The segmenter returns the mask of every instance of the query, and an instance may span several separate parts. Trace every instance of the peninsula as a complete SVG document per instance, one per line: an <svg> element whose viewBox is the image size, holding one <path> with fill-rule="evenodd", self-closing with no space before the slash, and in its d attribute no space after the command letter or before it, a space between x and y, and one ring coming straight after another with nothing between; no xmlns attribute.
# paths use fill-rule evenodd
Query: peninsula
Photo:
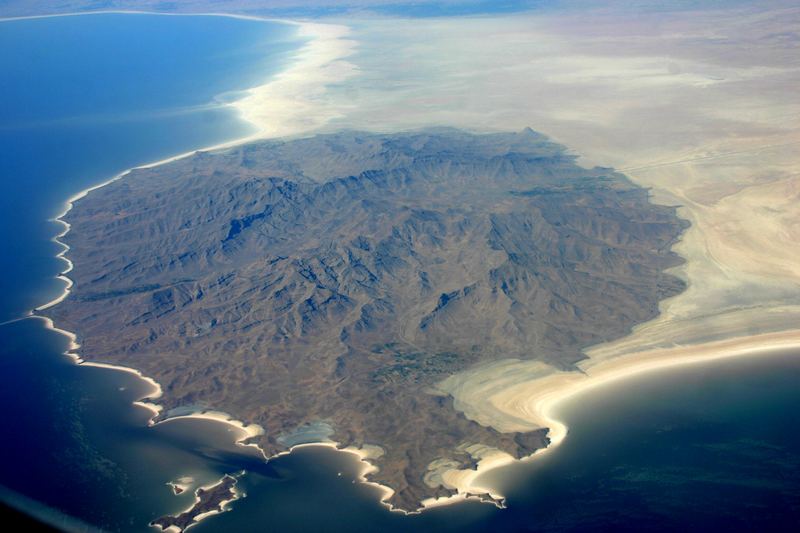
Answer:
<svg viewBox="0 0 800 533"><path fill-rule="evenodd" d="M494 449L522 458L547 445L547 428L505 434L465 417L439 383L457 372L502 359L536 360L557 370L575 370L585 347L624 336L633 326L657 316L659 301L683 290L684 282L664 272L681 261L670 249L686 227L673 208L651 204L647 192L610 168L581 168L565 148L534 132L476 134L445 128L385 135L350 131L299 139L262 141L220 151L204 152L156 167L138 169L79 200L65 217L73 286L64 302L42 311L60 327L77 333L83 359L137 368L163 386L161 418L175 409L217 409L265 430L251 439L269 458L302 442L325 441L356 449L380 447L369 459L377 467L367 478L393 489L386 502L399 510L416 510L425 499L451 495L456 491L435 474L439 466L474 470L478 449Z"/></svg>

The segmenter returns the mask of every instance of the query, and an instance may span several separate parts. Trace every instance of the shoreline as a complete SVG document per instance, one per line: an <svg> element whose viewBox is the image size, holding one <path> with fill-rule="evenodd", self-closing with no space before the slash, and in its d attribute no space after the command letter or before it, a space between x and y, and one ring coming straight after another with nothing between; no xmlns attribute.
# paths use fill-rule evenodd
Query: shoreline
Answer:
<svg viewBox="0 0 800 533"><path fill-rule="evenodd" d="M312 105L310 101L297 112L282 115L282 121L273 121L271 114L290 99L296 104L304 96L311 96L311 101L324 93L327 85L353 75L354 66L342 60L353 53L354 42L343 39L349 31L348 27L339 25L219 13L166 13L131 11L100 11L7 18L0 18L0 23L20 20L105 14L129 14L171 16L215 16L294 25L298 27L298 38L307 40L296 52L296 60L261 85L241 90L245 97L220 105L233 109L241 119L257 129L255 133L225 142L180 153L163 159L129 168L104 181L86 188L67 198L60 213L48 221L61 224L61 229L50 240L62 248L55 257L65 262L67 266L54 277L65 283L60 295L19 317L4 321L2 325L28 319L42 320L46 329L51 330L67 338L70 343L63 353L77 365L119 371L132 374L148 385L149 391L132 402L132 405L144 408L151 413L146 425L153 426L175 420L191 418L226 424L243 434L233 442L238 446L255 448L266 461L291 452L297 446L330 445L326 443L301 444L269 457L258 445L245 442L264 433L258 424L247 424L224 412L207 410L156 420L163 410L163 406L153 402L163 395L163 389L158 382L135 368L101 362L86 361L76 353L80 346L75 333L58 327L50 317L40 313L63 302L69 295L74 283L67 275L75 266L67 255L71 247L61 240L69 233L71 225L63 219L77 202L96 190L124 178L136 170L157 167L204 152L222 150L269 138L290 136L310 132L324 125L318 122L310 124L298 118ZM366 460L371 456L364 449L344 448L331 445L338 450L356 454L366 466L359 475L359 481L380 487L384 492L383 500L395 492L387 487L367 480L365 476L377 468ZM275 99L282 91L286 96L277 100L278 104L264 100ZM321 69L326 70L322 75L310 76L309 73Z"/></svg>
<svg viewBox="0 0 800 533"><path fill-rule="evenodd" d="M139 15L181 17L219 17L288 25L297 27L296 39L304 42L294 53L294 60L262 84L240 90L245 95L233 101L217 104L221 108L233 109L243 121L248 123L257 130L252 134L225 142L192 150L154 162L130 168L104 182L81 191L68 199L68 204L80 199L90 192L117 180L137 169L154 167L187 157L199 152L225 149L264 139L300 135L319 129L332 120L343 116L332 106L326 106L323 99L329 85L342 82L356 75L358 69L345 59L355 53L356 41L347 38L351 27L334 23L211 12L195 13L165 13L150 11L119 10L98 11L0 18L0 23L27 20L98 15ZM59 221L69 211L69 207L53 220ZM58 239L69 231L68 225Z"/></svg>
<svg viewBox="0 0 800 533"><path fill-rule="evenodd" d="M54 331L68 338L70 344L64 354L76 364L125 372L137 376L150 387L150 391L132 403L148 410L152 413L147 425L152 426L172 420L184 418L206 419L227 424L244 433L244 437L235 441L237 445L255 447L266 457L262 449L254 444L242 444L247 440L263 433L263 429L256 424L246 424L225 413L217 411L201 411L155 421L164 408L148 400L155 400L163 395L163 389L157 381L134 368L107 363L83 360L76 352L80 347L75 333L57 327L51 318L40 313L59 304L67 298L74 283L67 275L75 266L67 256L71 247L61 240L69 233L71 225L63 219L77 202L92 192L124 178L136 170L152 168L183 159L202 152L221 150L238 146L280 134L274 127L269 130L254 116L252 106L237 105L240 99L223 105L235 109L242 120L257 128L257 132L247 136L184 152L163 159L129 168L98 184L86 188L72 195L65 201L62 211L50 220L63 227L51 240L63 249L55 256L66 263L66 268L55 276L66 284L60 295L28 312L23 316L4 322L8 323L31 318L43 320L47 329ZM347 27L325 24L211 13L185 14L166 14L150 12L124 11L99 12L47 15L28 17L0 19L1 22L25 19L91 15L106 13L176 16L215 16L290 24L301 28L298 37L311 39L296 51L297 59L284 70L273 76L262 85L243 90L250 95L268 92L274 83L281 82L280 88L288 92L286 73L290 73L289 82L305 69L319 67L321 62L335 62L347 56L337 55L342 49L334 49L332 54L323 49L347 33ZM314 45L317 35L322 33L322 45ZM329 26L333 29L327 32L323 31Z"/></svg>
<svg viewBox="0 0 800 533"><path fill-rule="evenodd" d="M305 22L295 20L265 17L261 17L253 15L247 15L217 12L177 13L150 11L128 10L98 10L96 11L80 11L76 12L18 16L12 17L0 17L0 23L27 20L36 20L40 19L85 16L117 14L132 15L184 16L210 16L225 17L246 20L257 21L278 22L296 25L301 25Z"/></svg>
<svg viewBox="0 0 800 533"><path fill-rule="evenodd" d="M276 459L291 454L295 449L321 447L330 448L336 451L357 456L361 468L354 481L366 485L377 488L382 492L377 501L390 512L400 514L404 516L417 515L427 510L468 500L479 500L483 502L488 502L480 494L460 492L451 496L438 498L428 498L420 502L418 507L412 511L398 508L387 501L396 491L390 487L371 480L366 477L380 469L370 461L379 457L383 454L383 450L378 446L366 444L361 448L350 446L342 447L341 443L330 441L325 442L313 442L298 444L290 447L289 449L270 456L267 460ZM484 490L484 493L498 501L488 501L498 508L505 508L502 502L503 498ZM479 467L477 474L485 473Z"/></svg>
<svg viewBox="0 0 800 533"><path fill-rule="evenodd" d="M242 471L236 474L224 474L220 480L198 487L194 492L194 502L186 509L176 515L168 515L174 518L178 517L182 514L192 511L202 500L200 496L201 491L209 491L223 484L228 477L234 479L233 484L231 497L220 501L217 508L196 515L192 520L183 530L183 532L198 524L203 520L209 517L226 512L231 510L229 504L246 496L244 492L238 489L238 478L246 473ZM165 528L153 521L149 525L162 531L169 532L177 532L181 530L172 525ZM166 483L173 488L184 486L171 483Z"/></svg>
<svg viewBox="0 0 800 533"><path fill-rule="evenodd" d="M242 120L257 128L257 132L243 137L188 151L127 169L106 180L75 193L65 201L62 211L49 221L62 225L61 230L50 240L62 248L55 257L65 262L67 266L54 278L62 280L65 285L61 293L52 300L34 308L23 316L6 321L4 324L32 318L44 320L46 328L69 338L69 346L63 354L72 359L75 364L120 371L135 375L147 383L151 391L132 403L149 410L152 414L148 422L150 426L180 418L202 418L228 424L245 433L244 441L260 434L252 431L264 431L259 425L242 423L229 415L218 411L202 411L155 421L164 407L147 400L155 400L163 395L163 389L157 381L134 368L109 363L86 361L75 353L80 347L75 333L57 327L51 318L40 313L59 304L67 298L74 283L67 275L74 268L74 264L67 256L71 247L61 240L69 233L71 225L63 219L77 202L92 192L124 178L136 170L152 168L190 157L199 153L226 149L283 134L274 127L268 129L253 112L253 102L249 106L238 104L244 98L222 105L235 109ZM279 83L279 89L292 92L295 88L289 86L303 71L339 61L349 54L350 48L335 48L331 51L325 50L347 33L347 27L334 25L223 14L169 14L129 11L108 11L103 13L160 15L169 16L215 16L284 23L298 26L302 30L297 36L311 39L297 50L297 59L285 69L271 77L262 85L243 90L247 95L269 93L275 83ZM92 15L100 12L45 15L25 18L41 18ZM315 80L319 82L331 82L333 79ZM259 447L253 444L241 446L254 446L264 453ZM0 21L20 20L7 18ZM314 44L318 39L322 44Z"/></svg>
<svg viewBox="0 0 800 533"><path fill-rule="evenodd" d="M557 448L568 437L569 427L560 417L557 407L573 398L619 381L641 377L681 367L711 363L722 360L746 357L789 349L800 349L800 329L795 329L749 336L736 337L707 343L652 350L631 356L603 361L582 372L561 372L512 386L506 396L506 400L515 404L517 415L522 411L527 413L527 420L549 430L550 444L526 457L516 459L500 451L478 462L478 471L450 470L451 478L459 492L459 496L464 492L491 491L492 487L480 484L481 474L519 462L529 462ZM670 352L679 352L670 356ZM467 474L459 477L462 472Z"/></svg>
<svg viewBox="0 0 800 533"><path fill-rule="evenodd" d="M386 501L396 492L392 488L370 480L366 476L374 472L378 471L378 468L368 460L379 457L383 454L383 450L376 446L365 445L363 448L356 448L352 446L341 447L341 444L333 441L326 441L324 442L313 442L297 444L284 451L280 452L269 457L267 461L291 454L296 449L310 447L325 447L333 449L338 452L342 452L356 456L361 465L361 469L356 476L355 481L378 488L382 493L379 499L379 503L390 511L405 515L416 514L420 511L411 511L411 512L396 508ZM372 451L364 448L373 448Z"/></svg>
<svg viewBox="0 0 800 533"><path fill-rule="evenodd" d="M800 331L786 330L779 333L730 338L722 341L643 352L632 356L598 362L582 374L576 372L555 374L544 379L553 379L539 393L525 392L520 384L519 396L528 395L523 405L525 410L536 417L550 429L551 444L518 461L528 461L558 446L568 434L569 428L557 418L556 406L579 394L612 382L678 366L696 364L735 357L750 356L760 353L788 347L800 347ZM200 152L228 148L266 138L274 133L276 127L264 121L263 108L257 104L271 98L270 90L263 88L278 80L293 67L279 73L267 84L246 90L248 96L226 105L233 107L245 117L249 111L251 117L261 117L261 123L251 122L259 129L258 133L239 139L187 152L152 163L131 168L98 185L90 187L70 197L63 212L52 220L63 225L63 230L52 240L62 246L63 250L55 256L66 261L67 268L55 277L65 282L64 291L59 297L34 309L39 312L57 305L68 296L74 282L67 276L74 266L67 256L69 247L60 240L70 231L70 225L62 219L76 202L95 190L125 177L136 169L150 168L188 157ZM301 443L266 459L279 457L301 446L326 446L357 455L365 465L357 481L379 486L384 493L379 502L394 512L416 514L427 508L455 503L470 498L469 488L488 489L479 485L479 478L484 473L517 461L509 456L503 457L498 454L488 455L479 461L477 471L469 471L452 480L459 493L450 497L424 500L418 510L410 512L394 508L385 502L394 492L391 488L370 481L365 478L377 468L368 460L373 457L359 448L341 448L335 443ZM229 424L248 435L256 424L247 425L223 413L208 411L178 416L154 422L162 410L161 406L147 401L157 399L163 392L159 384L136 369L104 363L86 362L73 352L79 348L76 334L57 328L49 318L41 315L29 315L15 320L33 317L49 321L46 327L70 338L70 347L65 354L79 364L123 371L137 375L158 392L133 402L154 412L148 424L153 425L182 418L208 419ZM45 15L0 19L0 22L44 18L104 14L132 14L174 16L221 16L251 20L290 23L308 27L324 25L236 15L207 13L165 13L126 11L98 11L80 13ZM709 354L694 356L674 354L672 359L649 360L645 356L664 351L684 351L701 352L705 347ZM793 344L758 344L766 336L774 337L786 335ZM304 71L300 68L281 80L286 84L303 76ZM242 444L237 440L237 445L254 446L264 455L263 449L254 444ZM332 40L340 39L344 34L333 32ZM313 40L298 51L298 56L302 53ZM534 389L544 384L544 380L536 382ZM246 441L257 434L240 439ZM295 134L289 129L287 135Z"/></svg>

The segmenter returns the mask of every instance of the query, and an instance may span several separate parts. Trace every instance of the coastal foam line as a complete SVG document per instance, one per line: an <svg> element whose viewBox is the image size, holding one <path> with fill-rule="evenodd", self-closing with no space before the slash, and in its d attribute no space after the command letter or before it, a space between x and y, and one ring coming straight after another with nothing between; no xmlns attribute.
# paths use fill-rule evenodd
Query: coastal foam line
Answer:
<svg viewBox="0 0 800 533"><path fill-rule="evenodd" d="M228 499L220 501L217 509L213 509L195 516L192 522L183 529L183 532L198 524L203 520L207 518L231 510L228 506L231 503L246 496L247 495L238 488L238 483L234 483L233 490L233 495ZM200 491L208 491L220 485L224 482L226 477L232 477L238 481L239 477L245 474L245 471L241 471L234 475L226 474L219 480L197 488L194 492L195 497L195 501L183 511L174 516L179 516L183 513L191 511L194 507L202 501L199 495ZM165 529L158 524L151 523L151 527L156 527L166 532L175 533L180 533L181 530L174 526L170 526ZM172 488L181 487L183 491L183 485L178 485L170 482L169 484Z"/></svg>
<svg viewBox="0 0 800 533"><path fill-rule="evenodd" d="M56 256L68 265L57 277L65 283L64 290L59 296L35 309L34 313L43 311L61 303L69 294L74 283L67 275L75 266L67 256L70 248L62 239L70 232L70 225L63 219L76 203L93 191L124 178L135 170L152 168L190 157L198 153L229 148L268 138L302 135L320 128L342 114L333 104L325 104L326 85L346 80L356 74L356 67L344 59L355 52L356 42L346 38L350 30L345 26L219 13L170 14L139 11L99 11L88 13L73 13L0 19L0 22L45 18L105 14L133 14L169 16L217 16L298 25L298 37L310 39L297 54L297 61L262 85L246 90L243 98L222 105L235 109L241 118L258 128L254 134L217 145L190 151L126 170L99 184L86 188L67 199L63 211L52 220L63 227L52 240L62 248ZM65 354L77 364L120 371L135 375L147 383L150 391L132 403L150 411L149 426L184 418L203 419L230 425L242 435L234 442L239 446L255 448L267 461L287 454L296 448L308 446L324 446L355 455L363 465L356 480L381 490L380 503L392 512L404 514L416 514L426 509L474 498L484 500L466 491L446 498L427 499L414 511L399 509L388 503L395 491L390 487L371 481L367 477L379 469L371 461L384 452L379 447L367 445L361 448L343 447L334 441L299 444L269 457L259 445L247 441L264 433L258 424L246 424L223 412L206 410L157 420L164 408L153 401L164 395L159 383L134 368L104 363L85 361L76 353L80 346L75 333L56 327L48 317L31 313L21 319L33 317L44 320L46 328L66 336L71 342ZM494 504L502 508L502 498L488 490L484 490L494 499ZM487 462L484 457L475 475L485 470Z"/></svg>
<svg viewBox="0 0 800 533"><path fill-rule="evenodd" d="M304 24L301 22L285 19L261 17L250 15L216 12L176 13L135 10L98 10L93 11L32 15L0 18L0 23L18 21L84 16L116 14L135 15L181 16L210 16L225 17L244 20L258 21L277 22L291 24Z"/></svg>
<svg viewBox="0 0 800 533"><path fill-rule="evenodd" d="M518 459L498 450L488 453L478 464L477 471L459 470L450 470L443 475L446 482L461 493L487 492L502 499L501 494L493 494L490 486L481 484L480 477L487 472L518 462L528 462L558 447L568 435L569 427L560 417L558 409L562 404L580 395L615 382L659 371L729 359L752 356L789 349L800 349L800 329L726 339L702 344L688 345L652 350L629 356L599 362L581 372L561 372L511 385L501 394L496 394L487 400L504 413L512 413L517 417L530 423L530 427L548 428L549 445L522 459Z"/></svg>
<svg viewBox="0 0 800 533"><path fill-rule="evenodd" d="M267 460L291 452L283 452L270 457L256 444L246 441L263 434L263 428L256 424L246 424L221 411L206 410L157 420L164 407L154 402L164 394L160 384L137 369L108 363L85 361L77 353L80 347L75 333L57 327L50 318L39 313L61 303L69 295L74 283L68 275L74 268L73 262L67 257L70 247L62 240L71 230L70 224L63 219L77 202L92 192L127 176L136 170L156 167L186 158L201 152L225 149L268 138L304 134L322 126L329 120L339 116L329 108L319 113L311 113L311 107L321 106L327 84L341 81L354 74L355 67L343 59L354 52L355 42L344 39L350 30L346 26L214 13L170 14L129 11L106 11L102 12L49 15L0 19L0 22L31 19L100 14L147 14L169 16L218 16L298 25L298 36L309 40L298 52L296 62L261 86L248 89L244 98L224 105L237 110L241 118L258 128L256 133L245 137L203 148L193 150L126 170L103 182L80 191L66 200L63 211L51 220L63 227L51 240L62 248L56 257L66 262L66 268L56 277L65 283L60 295L23 316L6 323L30 318L42 320L46 328L67 337L69 344L64 354L78 365L124 372L135 375L148 385L149 391L132 403L151 412L148 427L180 419L203 419L232 426L240 435L235 442L238 446L255 448ZM395 491L382 485L367 481L365 476L378 469L367 460L377 452L367 446L359 450L331 445L340 450L357 455L365 464L358 481L380 487L384 494L382 501L390 497ZM215 513L207 513L197 517L198 521Z"/></svg>

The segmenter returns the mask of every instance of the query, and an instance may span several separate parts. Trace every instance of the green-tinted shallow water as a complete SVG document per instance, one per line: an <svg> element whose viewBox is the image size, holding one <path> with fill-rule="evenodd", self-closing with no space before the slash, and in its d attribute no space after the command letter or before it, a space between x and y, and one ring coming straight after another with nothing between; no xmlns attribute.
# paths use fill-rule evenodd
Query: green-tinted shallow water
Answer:
<svg viewBox="0 0 800 533"><path fill-rule="evenodd" d="M147 428L148 410L131 405L147 388L130 374L77 366L61 355L68 341L33 318L0 326L0 400L7 410L0 450L0 483L47 506L109 531L146 531L151 519L186 508L193 498L189 493L174 497L166 482L188 474L204 484L228 472L248 471L239 484L248 497L231 504L231 511L203 521L194 531L413 531L796 530L800 513L800 434L794 421L800 402L800 354L788 353L684 368L625 381L584 395L562 408L571 433L562 446L541 458L490 474L509 499L506 511L471 501L408 517L389 512L377 502L379 489L354 482L359 466L352 456L321 447L305 448L265 464L258 456L234 445L228 426L207 421L181 420ZM127 167L240 136L247 128L221 109L205 106L217 94L243 89L258 81L253 73L274 71L292 46L280 28L236 19L118 16L61 18L0 26L1 48L18 50L20 54L0 58L5 76L0 84L3 102L19 99L0 113L0 177L3 298L0 315L10 318L56 295L60 287L52 278L63 265L52 258L58 249L48 242L56 227L44 221L58 211L64 198ZM111 76L109 88L138 87L132 91L105 94L94 78L119 67L133 71ZM145 43L134 38L146 30L152 38Z"/></svg>

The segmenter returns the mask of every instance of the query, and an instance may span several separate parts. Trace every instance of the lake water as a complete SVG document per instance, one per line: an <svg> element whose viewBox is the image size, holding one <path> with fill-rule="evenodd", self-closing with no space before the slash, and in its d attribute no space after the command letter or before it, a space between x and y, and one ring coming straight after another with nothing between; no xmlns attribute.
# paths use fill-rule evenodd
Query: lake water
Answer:
<svg viewBox="0 0 800 533"><path fill-rule="evenodd" d="M266 464L254 454L235 446L226 425L195 420L178 420L147 428L148 411L131 403L145 391L144 383L124 373L75 365L62 355L68 341L32 318L0 326L0 400L7 410L0 448L0 496L68 529L86 523L111 531L147 531L150 519L187 508L193 495L174 496L165 482L187 475L207 483L228 472L248 471L239 483L248 496L232 504L232 511L202 521L193 531L411 531L746 530L796 530L800 516L800 433L793 419L800 405L800 354L787 353L687 367L622 382L587 393L562 407L571 432L561 447L542 457L488 474L508 497L508 510L474 502L442 507L411 517L391 513L378 503L377 488L353 482L360 467L354 457L321 447L306 447ZM14 50L0 55L0 228L1 320L13 318L59 294L62 285L53 278L64 266L53 257L59 248L49 241L57 227L46 220L61 211L64 198L129 167L243 136L250 128L214 102L262 82L285 65L299 45L290 26L216 17L167 17L136 15L100 15L0 23L0 50Z"/></svg>

